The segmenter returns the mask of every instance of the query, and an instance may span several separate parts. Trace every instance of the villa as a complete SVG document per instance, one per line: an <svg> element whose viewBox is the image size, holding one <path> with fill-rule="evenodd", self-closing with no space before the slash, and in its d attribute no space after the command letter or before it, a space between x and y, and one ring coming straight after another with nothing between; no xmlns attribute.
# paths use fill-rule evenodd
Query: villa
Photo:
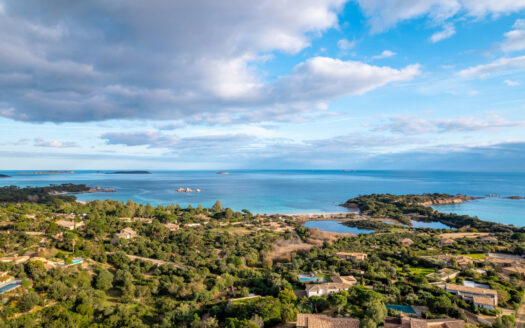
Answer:
<svg viewBox="0 0 525 328"><path fill-rule="evenodd" d="M520 276L525 279L525 267L516 265L508 267L504 267L502 270L504 274L509 275L515 274L516 275Z"/></svg>
<svg viewBox="0 0 525 328"><path fill-rule="evenodd" d="M307 297L327 295L340 292L344 290L348 290L353 286L357 284L357 280L352 276L332 276L331 278L332 282L323 283L319 284L307 284L305 289Z"/></svg>
<svg viewBox="0 0 525 328"><path fill-rule="evenodd" d="M415 243L410 239L408 238L402 238L404 239L400 239L399 242L403 245L401 246L408 247L409 247Z"/></svg>
<svg viewBox="0 0 525 328"><path fill-rule="evenodd" d="M297 314L296 327L301 328L359 328L361 322L357 319L351 318L335 318L324 315L316 314Z"/></svg>
<svg viewBox="0 0 525 328"><path fill-rule="evenodd" d="M498 303L498 295L496 290L485 288L472 287L447 283L444 287L446 291L456 295L466 301L470 302L474 304L474 306L491 310L494 310Z"/></svg>
<svg viewBox="0 0 525 328"><path fill-rule="evenodd" d="M180 227L179 225L172 223L167 223L163 225L167 228L167 229L171 231L175 231L179 229Z"/></svg>
<svg viewBox="0 0 525 328"><path fill-rule="evenodd" d="M367 259L367 254L365 253L345 252L336 252L335 255L340 258L346 260L353 260L359 262L363 261Z"/></svg>
<svg viewBox="0 0 525 328"><path fill-rule="evenodd" d="M122 239L131 239L137 237L138 234L132 229L128 227L123 229L119 232L119 233L115 235L112 241L112 243L115 243L117 240Z"/></svg>
<svg viewBox="0 0 525 328"><path fill-rule="evenodd" d="M457 277L460 273L460 271L455 270L448 268L443 268L436 272L426 275L426 278L434 279L436 280L445 281L449 279L453 279Z"/></svg>
<svg viewBox="0 0 525 328"><path fill-rule="evenodd" d="M451 239L441 239L440 241L440 245L443 246L451 246L455 244L455 240Z"/></svg>
<svg viewBox="0 0 525 328"><path fill-rule="evenodd" d="M432 319L428 320L424 319L418 319L409 317L395 318L391 317L387 317L384 324L384 328L464 328L465 324L463 320L454 319L450 318L440 319Z"/></svg>

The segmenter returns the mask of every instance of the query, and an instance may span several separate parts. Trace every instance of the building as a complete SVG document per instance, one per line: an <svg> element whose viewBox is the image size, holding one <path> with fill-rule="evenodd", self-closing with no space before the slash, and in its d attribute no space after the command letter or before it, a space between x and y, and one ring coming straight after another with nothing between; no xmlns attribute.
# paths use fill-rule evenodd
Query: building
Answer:
<svg viewBox="0 0 525 328"><path fill-rule="evenodd" d="M70 230L81 228L84 224L83 222L79 222L64 220L59 220L55 222L55 223L61 227Z"/></svg>
<svg viewBox="0 0 525 328"><path fill-rule="evenodd" d="M180 228L179 225L172 223L167 223L163 225L167 228L167 229L171 231L175 231L179 229Z"/></svg>
<svg viewBox="0 0 525 328"><path fill-rule="evenodd" d="M348 290L353 286L357 284L357 280L352 276L332 276L331 278L332 282L323 283L319 284L306 284L306 290L307 297L327 295L340 292L344 290Z"/></svg>
<svg viewBox="0 0 525 328"><path fill-rule="evenodd" d="M400 239L399 241L402 245L402 246L406 247L410 247L410 246L415 243L410 239L406 238L402 238L404 239Z"/></svg>
<svg viewBox="0 0 525 328"><path fill-rule="evenodd" d="M480 240L484 242L491 243L498 243L498 239L496 237L492 236L485 236L487 237L482 237Z"/></svg>
<svg viewBox="0 0 525 328"><path fill-rule="evenodd" d="M361 322L357 319L351 318L335 318L324 315L316 314L297 314L296 327L301 328L359 328Z"/></svg>
<svg viewBox="0 0 525 328"><path fill-rule="evenodd" d="M331 278L332 282L337 283L347 284L348 285L353 286L357 284L357 281L355 277L351 276L331 276Z"/></svg>
<svg viewBox="0 0 525 328"><path fill-rule="evenodd" d="M436 272L426 275L426 278L438 280L443 281L445 281L449 279L453 279L457 277L460 273L460 271L455 270L447 268L442 268L444 269L439 270Z"/></svg>
<svg viewBox="0 0 525 328"><path fill-rule="evenodd" d="M29 256L14 256L10 257L4 257L0 258L0 262L6 263L10 263L19 264L27 262L29 260Z"/></svg>
<svg viewBox="0 0 525 328"><path fill-rule="evenodd" d="M120 239L131 239L137 237L137 233L132 229L128 227L123 229L119 232L119 233L115 235L112 241L112 243L114 243Z"/></svg>
<svg viewBox="0 0 525 328"><path fill-rule="evenodd" d="M443 246L451 246L455 244L455 241L452 239L441 239L440 241L440 245Z"/></svg>
<svg viewBox="0 0 525 328"><path fill-rule="evenodd" d="M485 288L472 287L447 283L445 286L445 290L461 298L466 301L473 303L475 307L480 307L492 310L497 306L498 302L498 295L496 290Z"/></svg>
<svg viewBox="0 0 525 328"><path fill-rule="evenodd" d="M384 328L464 328L465 324L463 320L454 319L450 318L438 319L420 319L408 317L396 318L391 317L387 317L384 324Z"/></svg>
<svg viewBox="0 0 525 328"><path fill-rule="evenodd" d="M353 260L359 262L363 261L367 259L367 255L366 253L346 252L336 252L335 255L340 258L346 260Z"/></svg>
<svg viewBox="0 0 525 328"><path fill-rule="evenodd" d="M504 274L509 275L515 274L516 275L520 276L525 279L525 267L521 266L513 265L515 266L505 267L502 270Z"/></svg>

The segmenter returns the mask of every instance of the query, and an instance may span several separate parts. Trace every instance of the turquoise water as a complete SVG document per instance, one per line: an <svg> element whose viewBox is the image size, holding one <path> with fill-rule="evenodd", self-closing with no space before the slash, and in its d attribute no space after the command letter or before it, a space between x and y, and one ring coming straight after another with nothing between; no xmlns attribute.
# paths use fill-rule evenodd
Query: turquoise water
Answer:
<svg viewBox="0 0 525 328"><path fill-rule="evenodd" d="M184 206L191 205L212 206L218 199L225 206L238 210L246 209L258 213L340 212L345 210L338 205L353 197L364 194L379 193L405 194L412 193L431 193L435 192L454 194L460 193L475 196L484 196L488 194L498 194L502 196L525 196L525 173L486 173L411 171L358 171L282 170L278 171L260 170L240 170L228 175L219 175L214 171L155 171L146 175L118 175L94 171L76 171L76 174L56 174L36 175L29 172L11 171L0 171L12 177L0 179L0 185L43 186L53 183L83 183L88 185L117 189L116 193L104 193L82 194L77 197L82 200L89 200L110 198L125 201L129 199L142 203L160 204L164 205L174 203ZM457 205L435 207L439 210L478 216L482 219L520 226L525 226L525 200L510 200L502 198L487 198ZM178 193L174 191L179 187L200 188L202 193Z"/></svg>
<svg viewBox="0 0 525 328"><path fill-rule="evenodd" d="M386 308L389 309L402 312L408 314L416 314L416 313L412 307L408 305L386 305Z"/></svg>
<svg viewBox="0 0 525 328"><path fill-rule="evenodd" d="M370 233L375 231L373 230L360 229L355 227L349 227L340 223L339 221L321 220L323 221L308 221L303 225L309 228L316 228L323 231L342 233L351 233L355 234L364 233Z"/></svg>
<svg viewBox="0 0 525 328"><path fill-rule="evenodd" d="M2 294L8 292L21 286L21 282L20 281L16 281L7 284L0 287L0 294Z"/></svg>
<svg viewBox="0 0 525 328"><path fill-rule="evenodd" d="M443 229L452 229L452 228L440 222L424 222L412 220L412 226L415 228L424 228Z"/></svg>

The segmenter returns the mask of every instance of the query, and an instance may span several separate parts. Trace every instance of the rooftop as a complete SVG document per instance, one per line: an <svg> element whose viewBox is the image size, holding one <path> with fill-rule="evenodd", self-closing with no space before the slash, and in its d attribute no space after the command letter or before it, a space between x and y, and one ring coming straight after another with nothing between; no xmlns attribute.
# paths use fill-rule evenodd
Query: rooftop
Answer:
<svg viewBox="0 0 525 328"><path fill-rule="evenodd" d="M358 319L350 318L337 318L329 317L325 315L313 314L298 314L296 324L298 327L319 328L359 328L360 322Z"/></svg>

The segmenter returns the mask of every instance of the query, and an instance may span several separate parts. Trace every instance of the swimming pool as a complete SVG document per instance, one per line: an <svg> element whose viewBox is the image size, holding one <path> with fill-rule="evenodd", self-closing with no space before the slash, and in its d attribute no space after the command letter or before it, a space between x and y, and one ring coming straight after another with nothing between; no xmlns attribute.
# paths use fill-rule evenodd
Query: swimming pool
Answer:
<svg viewBox="0 0 525 328"><path fill-rule="evenodd" d="M83 260L81 259L74 259L72 262L72 264L78 264L83 262Z"/></svg>
<svg viewBox="0 0 525 328"><path fill-rule="evenodd" d="M0 294L2 294L8 292L17 288L20 286L21 286L21 280L17 280L12 282L11 282L1 286L0 289Z"/></svg>
<svg viewBox="0 0 525 328"><path fill-rule="evenodd" d="M305 282L319 282L323 280L323 278L321 277L302 277L298 278L300 280L298 281Z"/></svg>
<svg viewBox="0 0 525 328"><path fill-rule="evenodd" d="M401 312L408 314L416 314L416 313L412 307L408 305L386 305L386 308Z"/></svg>

